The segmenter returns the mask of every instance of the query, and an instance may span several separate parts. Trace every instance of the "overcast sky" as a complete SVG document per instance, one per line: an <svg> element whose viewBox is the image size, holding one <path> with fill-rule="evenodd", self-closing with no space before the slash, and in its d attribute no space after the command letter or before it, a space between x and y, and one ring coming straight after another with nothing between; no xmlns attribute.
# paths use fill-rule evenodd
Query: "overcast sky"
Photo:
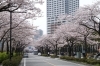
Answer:
<svg viewBox="0 0 100 66"><path fill-rule="evenodd" d="M47 25L46 18L46 2L43 2L45 3L41 6L37 6L41 8L43 13L43 17L39 18L38 19L34 21L34 25L39 27L38 28L38 29L42 29L44 34L48 33L47 32L47 27L46 23ZM80 6L89 5L90 5L96 2L96 1L100 1L100 0L80 0Z"/></svg>

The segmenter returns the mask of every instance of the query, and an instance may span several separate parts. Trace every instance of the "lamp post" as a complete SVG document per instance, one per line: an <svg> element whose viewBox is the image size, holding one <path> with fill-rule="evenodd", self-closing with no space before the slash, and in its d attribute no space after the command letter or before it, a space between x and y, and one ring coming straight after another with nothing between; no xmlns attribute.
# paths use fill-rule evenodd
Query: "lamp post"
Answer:
<svg viewBox="0 0 100 66"><path fill-rule="evenodd" d="M11 61L12 53L12 46L11 48L12 42L12 11L10 11L10 59Z"/></svg>
<svg viewBox="0 0 100 66"><path fill-rule="evenodd" d="M13 11L9 9L6 9L12 7L12 5L11 0L9 0L9 5L5 6L4 6L3 10L2 8L0 12L5 11L11 12L10 13L10 61L11 59L11 53L12 55L11 50L11 41L12 29L12 13Z"/></svg>
<svg viewBox="0 0 100 66"><path fill-rule="evenodd" d="M100 21L99 23L99 36L100 34Z"/></svg>
<svg viewBox="0 0 100 66"><path fill-rule="evenodd" d="M12 53L12 13L27 13L25 12L13 12L19 8L19 7L20 6L16 5L13 6L12 0L9 0L9 4L6 6L3 7L5 8L2 8L0 12L5 11L11 12L10 13L10 48L9 46L10 50L10 57L9 57L11 61ZM18 7L14 9L11 8L14 7Z"/></svg>
<svg viewBox="0 0 100 66"><path fill-rule="evenodd" d="M11 61L12 53L13 53L12 50L12 13L27 13L25 12L19 12L9 11L10 13L10 59Z"/></svg>

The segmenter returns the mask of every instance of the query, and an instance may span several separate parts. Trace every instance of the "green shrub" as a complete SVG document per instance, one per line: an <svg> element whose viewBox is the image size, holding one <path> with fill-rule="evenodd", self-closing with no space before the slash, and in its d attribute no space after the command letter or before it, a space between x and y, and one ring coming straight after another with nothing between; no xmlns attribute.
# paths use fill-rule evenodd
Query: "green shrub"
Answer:
<svg viewBox="0 0 100 66"><path fill-rule="evenodd" d="M100 60L90 59L81 58L83 59L79 58L77 58L65 56L61 56L60 59L63 59L73 61L84 62L89 64L96 65L96 64L100 65Z"/></svg>
<svg viewBox="0 0 100 66"><path fill-rule="evenodd" d="M60 56L52 55L51 54L51 58L58 58Z"/></svg>
<svg viewBox="0 0 100 66"><path fill-rule="evenodd" d="M61 56L60 59L65 59L65 56Z"/></svg>
<svg viewBox="0 0 100 66"><path fill-rule="evenodd" d="M22 56L18 56L16 57L12 57L11 61L8 59L3 61L2 64L4 66L19 66L20 62L21 62Z"/></svg>
<svg viewBox="0 0 100 66"><path fill-rule="evenodd" d="M9 54L8 56L4 51L4 53L0 53L0 63L3 63L1 62L9 58Z"/></svg>
<svg viewBox="0 0 100 66"><path fill-rule="evenodd" d="M100 66L100 64L96 64L95 66Z"/></svg>
<svg viewBox="0 0 100 66"><path fill-rule="evenodd" d="M96 64L100 64L100 60L90 59L88 59L86 60L88 64L94 64L92 65Z"/></svg>
<svg viewBox="0 0 100 66"><path fill-rule="evenodd" d="M13 57L18 56L14 51L13 56L15 56Z"/></svg>
<svg viewBox="0 0 100 66"><path fill-rule="evenodd" d="M71 57L65 56L61 56L60 59L62 59L74 61L85 62L86 62L86 59L82 58L83 59Z"/></svg>
<svg viewBox="0 0 100 66"><path fill-rule="evenodd" d="M81 62L86 62L86 59L84 58L75 58L72 60L76 61Z"/></svg>
<svg viewBox="0 0 100 66"><path fill-rule="evenodd" d="M78 60L73 57L63 56L62 57L61 55L60 59L70 60L74 61L72 60Z"/></svg>
<svg viewBox="0 0 100 66"><path fill-rule="evenodd" d="M41 56L49 57L48 56L48 54L41 54Z"/></svg>
<svg viewBox="0 0 100 66"><path fill-rule="evenodd" d="M74 60L76 58L72 57L65 57L67 61L68 60Z"/></svg>

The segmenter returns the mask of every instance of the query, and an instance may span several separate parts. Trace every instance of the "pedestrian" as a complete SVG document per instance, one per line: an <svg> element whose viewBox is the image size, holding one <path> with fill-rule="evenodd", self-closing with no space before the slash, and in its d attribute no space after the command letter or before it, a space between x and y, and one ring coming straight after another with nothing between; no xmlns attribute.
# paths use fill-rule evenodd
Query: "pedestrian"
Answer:
<svg viewBox="0 0 100 66"><path fill-rule="evenodd" d="M49 51L48 53L48 57L50 55Z"/></svg>

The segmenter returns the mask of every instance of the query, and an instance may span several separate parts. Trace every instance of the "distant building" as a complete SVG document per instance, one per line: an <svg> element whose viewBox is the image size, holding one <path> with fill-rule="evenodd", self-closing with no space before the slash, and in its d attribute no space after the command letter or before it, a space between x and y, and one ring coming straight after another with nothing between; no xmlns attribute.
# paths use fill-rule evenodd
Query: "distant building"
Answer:
<svg viewBox="0 0 100 66"><path fill-rule="evenodd" d="M35 36L34 34L34 39L36 39L36 40L40 38L43 34L43 30L39 29L38 31L37 29Z"/></svg>
<svg viewBox="0 0 100 66"><path fill-rule="evenodd" d="M43 30L39 29L38 32L40 37L41 36L43 35Z"/></svg>
<svg viewBox="0 0 100 66"><path fill-rule="evenodd" d="M57 20L59 16L67 14L71 15L75 15L74 14L79 7L79 0L47 0L47 34L52 34L52 29L54 28L51 27L53 23L55 25L56 22L57 24ZM63 21L61 21L60 23L61 25Z"/></svg>

